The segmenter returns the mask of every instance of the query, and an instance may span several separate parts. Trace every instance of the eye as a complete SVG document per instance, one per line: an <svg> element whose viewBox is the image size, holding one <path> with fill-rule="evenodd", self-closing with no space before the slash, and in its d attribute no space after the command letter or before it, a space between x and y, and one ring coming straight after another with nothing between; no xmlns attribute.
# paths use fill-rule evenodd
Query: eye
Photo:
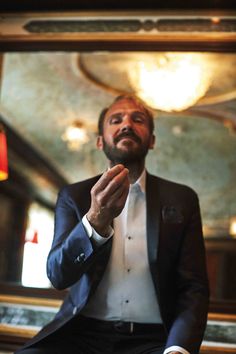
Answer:
<svg viewBox="0 0 236 354"><path fill-rule="evenodd" d="M117 114L117 115L112 116L109 121L111 125L112 124L119 124L120 123L122 119L121 115Z"/></svg>
<svg viewBox="0 0 236 354"><path fill-rule="evenodd" d="M137 123L144 123L145 119L145 116L143 114L139 113L134 113L132 117L133 121Z"/></svg>

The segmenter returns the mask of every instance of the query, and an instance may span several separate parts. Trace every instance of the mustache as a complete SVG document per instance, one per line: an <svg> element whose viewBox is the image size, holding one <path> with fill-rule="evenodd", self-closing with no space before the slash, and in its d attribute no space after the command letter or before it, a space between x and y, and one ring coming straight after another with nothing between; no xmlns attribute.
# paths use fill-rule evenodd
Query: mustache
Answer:
<svg viewBox="0 0 236 354"><path fill-rule="evenodd" d="M129 137L136 141L137 143L141 143L141 139L132 131L128 131L130 132L124 132L120 134L115 138L114 137L114 142L115 144L119 142L122 138Z"/></svg>

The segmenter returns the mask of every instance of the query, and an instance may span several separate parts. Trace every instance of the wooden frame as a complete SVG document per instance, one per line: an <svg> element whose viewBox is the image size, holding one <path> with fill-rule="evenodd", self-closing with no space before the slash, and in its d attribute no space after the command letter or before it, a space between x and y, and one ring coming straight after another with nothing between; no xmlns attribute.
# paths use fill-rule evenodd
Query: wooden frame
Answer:
<svg viewBox="0 0 236 354"><path fill-rule="evenodd" d="M0 323L0 349L7 350L14 350L14 351L24 344L28 340L31 338L38 332L39 328L36 328L24 326L10 325L6 323ZM0 295L0 306L6 304L9 306L21 308L25 306L31 308L36 312L46 308L50 309L56 313L62 301L54 299L46 299L30 297L19 296L7 295Z"/></svg>
<svg viewBox="0 0 236 354"><path fill-rule="evenodd" d="M0 349L7 349L14 350L18 347L22 345L24 342L32 337L38 332L39 328L26 328L20 326L1 323L0 326ZM62 301L53 299L47 299L27 297L6 295L0 295L0 304L6 304L20 307L29 306L37 311L47 308L52 309L56 312L60 305L61 305ZM204 343L202 344L200 354L231 353L236 353L236 345L229 347L222 345L216 345ZM236 315L226 315L215 313L210 313L208 316L208 324L210 325L211 321L217 322L219 324L225 321L232 324L236 326Z"/></svg>
<svg viewBox="0 0 236 354"><path fill-rule="evenodd" d="M123 51L164 51L168 50L173 51L213 51L215 52L234 51L236 46L236 32L224 31L216 27L216 31L187 32L183 31L173 31L169 30L161 32L154 29L146 29L143 23L157 22L161 20L169 20L171 21L191 19L195 21L201 17L211 22L217 19L224 20L232 20L236 19L236 11L205 11L184 11L180 12L174 11L156 11L152 12L148 11L138 12L139 11L125 12L98 12L90 11L55 13L35 13L11 14L3 14L0 21L0 45L1 51L36 51L40 50L49 51L57 51L61 50L72 51L92 51L96 50ZM33 21L54 21L59 24L62 21L104 21L105 24L109 19L120 21L139 21L141 26L139 31L127 31L123 32L115 31L111 32L107 31L103 32L64 32L60 29L53 32L28 32L24 26Z"/></svg>
<svg viewBox="0 0 236 354"><path fill-rule="evenodd" d="M53 299L47 299L30 297L26 297L10 295L0 295L0 304L4 303L23 306L25 305L29 305L33 307L35 307L35 309L40 308L48 307L54 309L58 309L60 306L62 302L61 300ZM37 330L35 329L20 328L16 326L15 327L0 323L0 339L2 335L14 336L17 337L27 339L31 338L31 337L37 333Z"/></svg>

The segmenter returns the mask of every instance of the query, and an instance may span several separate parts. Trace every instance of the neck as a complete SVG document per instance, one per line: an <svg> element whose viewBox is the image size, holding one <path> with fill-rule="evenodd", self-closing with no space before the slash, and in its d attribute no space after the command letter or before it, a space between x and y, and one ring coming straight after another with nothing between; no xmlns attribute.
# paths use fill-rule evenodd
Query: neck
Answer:
<svg viewBox="0 0 236 354"><path fill-rule="evenodd" d="M140 176L144 169L145 165L145 161L143 159L142 161L134 162L130 162L124 163L124 165L129 171L129 180L131 184L135 183ZM110 161L110 167L112 167L117 164L116 163Z"/></svg>

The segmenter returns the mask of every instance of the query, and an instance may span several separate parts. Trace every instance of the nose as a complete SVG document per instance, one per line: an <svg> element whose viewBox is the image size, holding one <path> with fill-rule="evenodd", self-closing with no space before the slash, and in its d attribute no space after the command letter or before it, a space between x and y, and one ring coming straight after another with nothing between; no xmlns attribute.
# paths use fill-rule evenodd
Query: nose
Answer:
<svg viewBox="0 0 236 354"><path fill-rule="evenodd" d="M121 129L122 133L123 132L131 131L132 129L132 121L130 117L129 116L125 116L127 117L124 117L123 122Z"/></svg>

